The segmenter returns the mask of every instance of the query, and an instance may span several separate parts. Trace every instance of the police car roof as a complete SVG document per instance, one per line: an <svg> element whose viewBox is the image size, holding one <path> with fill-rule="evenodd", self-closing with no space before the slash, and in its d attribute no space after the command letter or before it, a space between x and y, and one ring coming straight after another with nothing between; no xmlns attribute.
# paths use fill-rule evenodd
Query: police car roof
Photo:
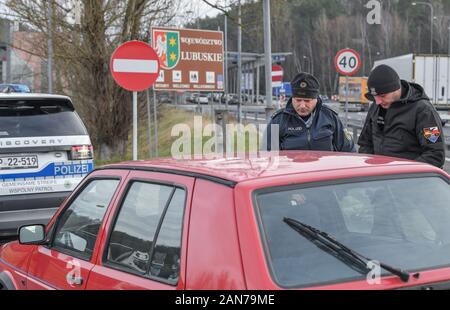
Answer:
<svg viewBox="0 0 450 310"><path fill-rule="evenodd" d="M423 163L382 156L351 153L321 152L312 151L286 151L278 153L261 153L257 156L240 156L231 158L186 160L164 159L133 161L105 166L99 169L114 169L145 170L159 172L167 172L176 174L198 176L231 185L247 181L263 180L269 178L284 178L295 177L295 182L304 182L319 181L327 179L335 179L398 174L431 172L445 174L442 170Z"/></svg>
<svg viewBox="0 0 450 310"><path fill-rule="evenodd" d="M62 95L47 94L41 93L0 93L0 101L19 100L31 100L29 101L38 100L49 100L55 103L59 103L64 105L71 109L72 110L74 110L74 107L70 97Z"/></svg>
<svg viewBox="0 0 450 310"><path fill-rule="evenodd" d="M6 99L10 98L15 99L22 99L20 98L29 99L62 99L71 100L68 96L60 95L49 94L39 93L0 93L0 99Z"/></svg>

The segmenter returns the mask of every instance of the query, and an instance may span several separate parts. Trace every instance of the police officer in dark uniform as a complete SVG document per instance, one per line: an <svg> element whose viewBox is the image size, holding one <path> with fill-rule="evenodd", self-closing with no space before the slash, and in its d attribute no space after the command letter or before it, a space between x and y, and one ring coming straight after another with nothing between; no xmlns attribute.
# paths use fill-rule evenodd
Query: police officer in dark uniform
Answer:
<svg viewBox="0 0 450 310"><path fill-rule="evenodd" d="M285 108L278 111L273 115L266 131L267 149L270 150L276 149L270 144L273 125L279 125L279 135L278 144L279 150L311 150L326 151L355 152L355 147L352 139L345 131L343 126L336 112L324 105L319 97L319 82L315 77L307 73L300 73L291 81L292 91L292 95Z"/></svg>
<svg viewBox="0 0 450 310"><path fill-rule="evenodd" d="M375 103L370 106L364 127L358 141L360 153L375 154L397 157L424 162L441 168L445 162L445 146L441 119L420 85L401 80L396 71L386 65L381 65L372 70L368 79L368 85L369 93L365 96Z"/></svg>

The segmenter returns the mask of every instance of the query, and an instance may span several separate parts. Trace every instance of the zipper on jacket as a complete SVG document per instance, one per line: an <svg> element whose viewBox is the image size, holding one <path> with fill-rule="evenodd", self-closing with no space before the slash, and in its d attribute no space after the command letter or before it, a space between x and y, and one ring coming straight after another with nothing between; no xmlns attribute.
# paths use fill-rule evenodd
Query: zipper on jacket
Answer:
<svg viewBox="0 0 450 310"><path fill-rule="evenodd" d="M308 146L311 151L311 137L310 128L307 128L308 136Z"/></svg>

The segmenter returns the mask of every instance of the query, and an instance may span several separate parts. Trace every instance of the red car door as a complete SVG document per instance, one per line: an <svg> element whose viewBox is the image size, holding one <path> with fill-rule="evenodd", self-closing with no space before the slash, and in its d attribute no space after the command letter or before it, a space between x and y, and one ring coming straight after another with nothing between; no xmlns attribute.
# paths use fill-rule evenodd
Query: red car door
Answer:
<svg viewBox="0 0 450 310"><path fill-rule="evenodd" d="M38 246L32 255L28 271L27 289L84 289L98 251L97 240L101 238L104 222L109 213L109 206L114 204L128 171L97 171L90 176L71 196L65 205L57 214L50 224L51 229L49 246Z"/></svg>
<svg viewBox="0 0 450 310"><path fill-rule="evenodd" d="M191 177L163 173L139 171L132 171L128 176L128 181L123 190L120 201L114 209L108 221L106 231L102 239L97 263L91 272L86 289L139 289L166 290L183 289L185 284L185 270L187 235L192 191L195 179Z"/></svg>

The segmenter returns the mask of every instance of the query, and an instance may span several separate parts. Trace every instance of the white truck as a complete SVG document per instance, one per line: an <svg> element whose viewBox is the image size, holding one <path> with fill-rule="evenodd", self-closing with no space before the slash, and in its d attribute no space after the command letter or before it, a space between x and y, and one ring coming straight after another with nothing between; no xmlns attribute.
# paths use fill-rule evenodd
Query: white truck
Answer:
<svg viewBox="0 0 450 310"><path fill-rule="evenodd" d="M395 69L398 73L401 79L419 84L424 88L425 92L433 104L438 108L450 109L450 57L447 55L433 55L411 54L375 61L374 67L383 64L387 65Z"/></svg>

